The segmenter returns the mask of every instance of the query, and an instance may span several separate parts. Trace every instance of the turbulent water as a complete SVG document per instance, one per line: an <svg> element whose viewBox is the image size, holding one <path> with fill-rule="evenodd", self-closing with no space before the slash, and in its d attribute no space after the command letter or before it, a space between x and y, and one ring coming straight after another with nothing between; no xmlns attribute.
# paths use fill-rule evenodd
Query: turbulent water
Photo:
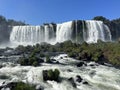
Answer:
<svg viewBox="0 0 120 90"><path fill-rule="evenodd" d="M89 42L93 42L93 43L98 41L96 40L100 40L99 39L103 41L110 40L111 40L111 34L109 29L105 24L104 26L103 22L99 21L86 21L87 31L88 29L87 34L87 40L85 41ZM107 31L107 35L106 33Z"/></svg>
<svg viewBox="0 0 120 90"><path fill-rule="evenodd" d="M68 40L70 40L74 42L81 43L83 41L85 41L89 43L96 43L100 38L103 41L111 41L111 33L108 27L100 21L90 20L86 21L83 21L86 23L78 24L81 21L72 21L59 24L47 24L40 26L14 26L10 35L10 39L11 43L22 44L34 44L38 43L45 42L49 43L54 44L58 42L62 42ZM79 27L82 27L82 29L79 29Z"/></svg>
<svg viewBox="0 0 120 90"><path fill-rule="evenodd" d="M13 27L13 28L12 32L10 36L10 41L12 42L16 42L20 44L25 43L33 44L34 43L48 42L48 43L54 39L55 33L53 28L52 25L48 26L48 25L43 26L45 27L41 26L17 26Z"/></svg>
<svg viewBox="0 0 120 90"><path fill-rule="evenodd" d="M39 67L25 66L21 66L18 65L16 66L8 64L3 66L5 67L0 68L0 84L2 85L3 82L8 83L6 82L15 81L21 81L38 85L39 86L44 87L44 90L120 90L120 70L115 68L106 66L100 65L91 66L91 64L96 64L93 62L87 63L87 66L78 67L72 64L74 64L78 62L78 61L74 59L68 57L64 57L66 54L63 54L58 56L52 57L55 59L61 63L62 64L48 64L44 63L40 66ZM55 69L57 69L56 68L60 70L60 75L62 82L58 83L54 81L51 81L43 82L42 74L42 70ZM71 78L72 77L73 77L75 82L77 85L77 87L75 89L72 85L67 79ZM80 75L83 79L84 80L80 83L76 82L76 75ZM6 79L1 79L1 76L4 75L8 76L8 78ZM86 81L89 83L87 84L83 84L84 81ZM64 58L62 60L60 57L62 57Z"/></svg>

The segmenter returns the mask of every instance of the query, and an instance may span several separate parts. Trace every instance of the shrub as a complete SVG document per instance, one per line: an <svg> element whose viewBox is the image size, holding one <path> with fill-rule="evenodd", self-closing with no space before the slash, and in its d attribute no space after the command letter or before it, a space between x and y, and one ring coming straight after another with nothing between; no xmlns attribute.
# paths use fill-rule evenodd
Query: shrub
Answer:
<svg viewBox="0 0 120 90"><path fill-rule="evenodd" d="M47 55L46 58L46 63L51 63L50 57Z"/></svg>
<svg viewBox="0 0 120 90"><path fill-rule="evenodd" d="M20 58L19 62L20 64L21 65L26 66L30 65L34 66L38 66L40 62L42 62L42 60L43 59L40 59L35 56L31 56L27 58L25 57ZM41 60L41 61L40 61L40 60Z"/></svg>
<svg viewBox="0 0 120 90"><path fill-rule="evenodd" d="M69 51L68 56L71 57L75 58L76 57L76 53L72 52L70 52Z"/></svg>
<svg viewBox="0 0 120 90"><path fill-rule="evenodd" d="M24 66L25 65L29 65L28 62L29 64L29 60L26 58L20 58L19 62L21 66L22 64Z"/></svg>
<svg viewBox="0 0 120 90"><path fill-rule="evenodd" d="M54 72L54 80L57 81L59 77L60 71L57 69L55 69Z"/></svg>
<svg viewBox="0 0 120 90"><path fill-rule="evenodd" d="M59 80L60 71L57 69L54 70L54 72L51 68L50 70L43 70L43 80L45 81L50 80L59 81L58 78Z"/></svg>
<svg viewBox="0 0 120 90"><path fill-rule="evenodd" d="M48 76L50 80L54 80L54 73L52 69L51 69L49 70L48 71Z"/></svg>
<svg viewBox="0 0 120 90"><path fill-rule="evenodd" d="M44 57L46 56L42 53L40 53L40 57Z"/></svg>
<svg viewBox="0 0 120 90"><path fill-rule="evenodd" d="M35 87L28 84L26 84L22 82L18 82L16 85L16 86L13 87L12 90L36 90Z"/></svg>
<svg viewBox="0 0 120 90"><path fill-rule="evenodd" d="M34 61L32 65L32 66L36 66L35 67L39 65L40 64L36 61Z"/></svg>

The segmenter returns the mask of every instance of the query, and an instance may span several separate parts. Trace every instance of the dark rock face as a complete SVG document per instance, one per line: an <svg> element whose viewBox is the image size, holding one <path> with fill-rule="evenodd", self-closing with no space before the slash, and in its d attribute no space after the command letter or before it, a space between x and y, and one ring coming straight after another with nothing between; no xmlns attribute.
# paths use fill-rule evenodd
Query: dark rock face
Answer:
<svg viewBox="0 0 120 90"><path fill-rule="evenodd" d="M80 85L80 83L85 85L89 85L89 83L82 78L81 77L80 75L76 75L76 77L75 78L71 77L67 80L72 84L72 86L76 88L77 85Z"/></svg>
<svg viewBox="0 0 120 90"><path fill-rule="evenodd" d="M7 42L9 39L10 32L8 26L6 25L3 26L3 24L0 28L0 33L1 31L0 36L0 42Z"/></svg>
<svg viewBox="0 0 120 90"><path fill-rule="evenodd" d="M44 90L44 87L39 85L37 85L36 88L36 90Z"/></svg>
<svg viewBox="0 0 120 90"><path fill-rule="evenodd" d="M17 84L17 82L11 82L5 85L1 86L0 85L0 90L3 88L10 88L12 90L12 88L14 88Z"/></svg>
<svg viewBox="0 0 120 90"><path fill-rule="evenodd" d="M82 82L83 78L82 80L81 76L77 75L76 78L76 82L80 82L78 83Z"/></svg>
<svg viewBox="0 0 120 90"><path fill-rule="evenodd" d="M15 21L11 19L9 19L7 20L4 16L0 16L0 42L8 42L9 41L10 33L12 29L12 26L17 25L25 25L25 23L19 21Z"/></svg>
<svg viewBox="0 0 120 90"><path fill-rule="evenodd" d="M41 63L45 62L44 61L43 59L39 58L38 62Z"/></svg>
<svg viewBox="0 0 120 90"><path fill-rule="evenodd" d="M49 80L48 72L49 71L45 70L43 72L43 80L45 81Z"/></svg>
<svg viewBox="0 0 120 90"><path fill-rule="evenodd" d="M83 84L88 85L90 84L86 81L84 81Z"/></svg>
<svg viewBox="0 0 120 90"><path fill-rule="evenodd" d="M83 62L79 62L77 65L77 67L86 66L87 64Z"/></svg>
<svg viewBox="0 0 120 90"><path fill-rule="evenodd" d="M72 86L76 88L76 83L75 83L73 78L72 77L67 80L72 84Z"/></svg>
<svg viewBox="0 0 120 90"><path fill-rule="evenodd" d="M54 59L50 59L50 63L55 64L59 64L59 61L58 61Z"/></svg>

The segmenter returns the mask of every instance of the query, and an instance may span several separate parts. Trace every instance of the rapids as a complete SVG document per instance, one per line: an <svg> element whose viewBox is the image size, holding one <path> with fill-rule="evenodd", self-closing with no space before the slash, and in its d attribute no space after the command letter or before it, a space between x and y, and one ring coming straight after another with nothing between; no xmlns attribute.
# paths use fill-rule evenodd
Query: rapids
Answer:
<svg viewBox="0 0 120 90"><path fill-rule="evenodd" d="M30 66L26 66L14 65L16 66L10 65L7 64L7 65L1 68L0 69L0 76L3 75L5 75L9 77L6 79L0 79L0 84L1 86L3 82L8 83L6 82L18 81L22 81L27 83L36 84L36 85L44 87L44 90L120 90L120 70L113 67L111 67L100 65L95 65L97 64L93 62L87 63L87 66L78 67L72 64L78 63L77 62L79 61L65 56L68 56L65 54L61 54L61 55L53 57L55 59L61 63L62 64L51 64L43 63L41 66L37 67ZM62 82L58 83L54 81L50 81L44 82L42 76L42 70L55 69L57 69L56 68L60 70L60 75ZM89 83L87 84L83 84L83 82L79 83L75 81L76 84L77 86L75 89L67 79L71 77L75 78L73 79L75 80L76 75L80 75L83 79L83 81L87 81ZM94 66L91 66L91 64L94 64ZM62 57L63 57L63 59L59 58Z"/></svg>

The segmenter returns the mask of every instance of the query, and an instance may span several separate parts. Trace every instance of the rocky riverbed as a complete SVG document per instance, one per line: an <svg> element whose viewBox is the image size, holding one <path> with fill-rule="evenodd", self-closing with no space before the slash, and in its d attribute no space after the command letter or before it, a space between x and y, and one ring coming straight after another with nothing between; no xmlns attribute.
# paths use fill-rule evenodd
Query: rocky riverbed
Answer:
<svg viewBox="0 0 120 90"><path fill-rule="evenodd" d="M0 70L0 86L2 90L8 90L10 86L10 85L15 84L11 82L16 82L21 81L25 83L29 83L30 84L35 85L36 90L120 90L120 69L117 69L111 66L101 65L97 63L93 62L80 61L69 57L68 58L67 54L62 54L51 57L52 63L44 63L46 62L41 63L41 65L36 67L32 66L22 66L14 62L14 61L18 60L19 57L21 57L21 55L11 50L13 49L8 50L8 49L3 52L5 53L1 53L0 61L1 65ZM45 81L43 79L43 70L48 70L51 69L58 69L60 72L60 78L59 76L60 82L53 81L49 80ZM11 51L13 54L10 55ZM13 84L10 84L11 83Z"/></svg>

